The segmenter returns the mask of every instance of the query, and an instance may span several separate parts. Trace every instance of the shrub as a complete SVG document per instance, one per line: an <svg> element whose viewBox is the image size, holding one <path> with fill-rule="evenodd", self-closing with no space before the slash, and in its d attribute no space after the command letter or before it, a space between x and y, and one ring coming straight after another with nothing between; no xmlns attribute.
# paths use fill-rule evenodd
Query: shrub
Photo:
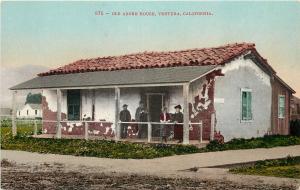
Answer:
<svg viewBox="0 0 300 190"><path fill-rule="evenodd" d="M291 135L298 136L300 137L300 120L294 120L290 122L290 131Z"/></svg>

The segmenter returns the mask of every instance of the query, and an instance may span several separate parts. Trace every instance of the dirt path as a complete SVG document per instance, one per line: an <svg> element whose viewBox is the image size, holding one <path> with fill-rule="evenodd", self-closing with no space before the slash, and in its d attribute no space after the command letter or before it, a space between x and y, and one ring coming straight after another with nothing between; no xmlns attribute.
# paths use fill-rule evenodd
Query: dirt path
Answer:
<svg viewBox="0 0 300 190"><path fill-rule="evenodd" d="M152 159L144 159L140 160L136 159L113 159L89 157L80 157L65 155L45 154L33 153L22 151L1 150L1 157L19 163L36 163L53 162L70 165L82 165L92 167L101 167L104 172L122 172L145 173L155 173L178 172L176 171L196 167L207 167L219 165L233 164L237 163L257 161L257 160L281 158L285 157L289 155L294 156L300 156L300 145L297 146L281 147L266 149L235 150L217 152L201 153L168 157Z"/></svg>
<svg viewBox="0 0 300 190"><path fill-rule="evenodd" d="M12 162L2 161L1 184L2 189L101 189L113 190L120 189L130 190L137 189L153 189L157 190L170 189L182 189L197 190L195 189L211 190L222 189L227 190L231 189L248 190L273 190L277 189L286 190L292 190L296 189L296 185L286 184L267 184L260 182L262 180L233 182L226 179L203 179L196 177L167 177L131 174L109 173L104 173L98 168L91 168L85 167L74 169L65 166L65 165L57 163L51 164L17 164Z"/></svg>
<svg viewBox="0 0 300 190"><path fill-rule="evenodd" d="M66 155L42 154L18 151L1 150L1 158L17 163L18 167L13 167L2 170L2 176L5 183L10 187L19 183L12 183L15 181L19 181L21 186L25 183L31 184L35 181L39 181L36 185L43 188L43 184L60 184L59 178L69 187L72 188L72 184L81 187L89 186L92 190L94 182L96 189L107 189L107 186L111 185L115 183L119 184L128 183L128 187L124 189L159 189L158 186L169 187L181 187L180 184L186 184L184 179L193 180L189 183L203 188L215 184L211 189L218 189L219 185L226 184L227 189L272 189L274 186L279 187L281 186L294 189L300 184L300 180L281 178L254 176L249 176L229 174L227 169L217 168L206 168L212 166L248 162L265 159L272 159L286 157L287 155L296 156L300 156L300 146L291 146L266 149L239 150L218 152L204 153L176 156L145 160L138 160L130 159L126 160L89 157L79 157ZM198 167L198 171L192 171L188 169ZM151 186L143 186L145 180ZM183 185L181 189L191 186ZM108 189L117 189L114 186ZM237 185L235 188L229 184ZM52 165L52 167L47 168L47 165ZM110 177L114 175L114 180ZM160 179L164 179L162 183Z"/></svg>

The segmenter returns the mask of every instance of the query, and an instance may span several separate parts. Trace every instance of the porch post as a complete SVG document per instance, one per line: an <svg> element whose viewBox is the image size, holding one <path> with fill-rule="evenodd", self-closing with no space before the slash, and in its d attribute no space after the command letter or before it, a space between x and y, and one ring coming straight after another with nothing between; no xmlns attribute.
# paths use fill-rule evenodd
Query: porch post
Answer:
<svg viewBox="0 0 300 190"><path fill-rule="evenodd" d="M115 87L115 140L120 140L120 131L121 133L120 128L119 120L120 104L120 89L119 87Z"/></svg>
<svg viewBox="0 0 300 190"><path fill-rule="evenodd" d="M35 118L34 121L34 136L37 136L37 122Z"/></svg>
<svg viewBox="0 0 300 190"><path fill-rule="evenodd" d="M183 144L189 144L189 108L188 104L189 90L189 83L187 83L183 85Z"/></svg>
<svg viewBox="0 0 300 190"><path fill-rule="evenodd" d="M13 91L12 96L12 132L13 136L16 136L17 132L16 119L16 99L17 91Z"/></svg>
<svg viewBox="0 0 300 190"><path fill-rule="evenodd" d="M152 132L152 127L150 122L148 122L147 129L147 142L151 143L149 142L151 142Z"/></svg>
<svg viewBox="0 0 300 190"><path fill-rule="evenodd" d="M57 127L56 134L56 138L61 138L61 95L62 97L61 93L61 90L59 89L57 89Z"/></svg>
<svg viewBox="0 0 300 190"><path fill-rule="evenodd" d="M88 140L88 122L84 122L85 136L85 140Z"/></svg>
<svg viewBox="0 0 300 190"><path fill-rule="evenodd" d="M211 128L210 137L210 141L214 140L214 136L215 126L215 113L212 113L211 116Z"/></svg>

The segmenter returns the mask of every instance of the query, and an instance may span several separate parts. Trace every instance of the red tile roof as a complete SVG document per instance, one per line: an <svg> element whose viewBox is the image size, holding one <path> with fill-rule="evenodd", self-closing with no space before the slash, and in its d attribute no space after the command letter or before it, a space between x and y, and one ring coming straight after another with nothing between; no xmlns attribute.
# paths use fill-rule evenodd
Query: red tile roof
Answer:
<svg viewBox="0 0 300 190"><path fill-rule="evenodd" d="M219 65L224 64L250 50L252 50L258 54L255 49L255 44L249 43L235 43L213 48L192 49L180 51L160 52L147 52L117 56L100 57L91 59L83 59L79 60L67 65L51 70L47 72L38 74L40 76L85 72L118 70L151 68L164 67L187 66L193 66L197 65L201 66L206 65ZM259 56L264 62L268 65L265 59Z"/></svg>

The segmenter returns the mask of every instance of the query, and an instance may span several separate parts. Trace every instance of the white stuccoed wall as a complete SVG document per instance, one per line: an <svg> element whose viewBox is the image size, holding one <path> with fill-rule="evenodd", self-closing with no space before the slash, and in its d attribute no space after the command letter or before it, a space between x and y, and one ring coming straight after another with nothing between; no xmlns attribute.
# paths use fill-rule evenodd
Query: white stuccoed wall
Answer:
<svg viewBox="0 0 300 190"><path fill-rule="evenodd" d="M96 89L95 94L95 120L97 121L106 119L105 120L107 121L114 122L114 113L115 109L114 107L115 103L114 98L114 89ZM89 105L90 109L91 109L91 104Z"/></svg>
<svg viewBox="0 0 300 190"><path fill-rule="evenodd" d="M272 91L270 81L270 77L253 62L250 60L246 60L241 57L227 64L221 69L225 76L216 77L215 86L215 101L216 117L217 121L216 125L216 129L221 131L221 133L225 138L225 142L233 138L248 138L262 136L266 133L271 126L271 105ZM252 90L252 107L253 121L245 122L241 121L241 88L248 88Z"/></svg>
<svg viewBox="0 0 300 190"><path fill-rule="evenodd" d="M181 86L173 86L168 88L169 98L167 105L168 107L168 111L171 113L175 113L175 109L174 107L179 104L183 107L183 87Z"/></svg>
<svg viewBox="0 0 300 190"><path fill-rule="evenodd" d="M95 120L98 121L104 119L112 122L114 121L115 107L115 99L114 89L95 89ZM120 110L122 110L122 104L128 104L128 109L134 119L136 109L139 105L139 101L141 100L141 88L121 88L120 99ZM173 87L168 87L168 91L170 99L169 100L165 100L170 112L175 112L174 106L183 104L182 90L182 86L175 86ZM92 117L92 90L81 90L81 103L82 109L81 107L82 117L86 114L86 117ZM56 90L43 90L42 94L46 99L48 106L51 111L55 112L57 111L56 98ZM63 113L67 113L67 90L62 90L62 104L61 108Z"/></svg>
<svg viewBox="0 0 300 190"><path fill-rule="evenodd" d="M86 119L88 117L92 118L92 90L82 90L81 93L81 101L82 109L81 107L82 114L81 114L83 119L85 114L86 116L85 115Z"/></svg>

